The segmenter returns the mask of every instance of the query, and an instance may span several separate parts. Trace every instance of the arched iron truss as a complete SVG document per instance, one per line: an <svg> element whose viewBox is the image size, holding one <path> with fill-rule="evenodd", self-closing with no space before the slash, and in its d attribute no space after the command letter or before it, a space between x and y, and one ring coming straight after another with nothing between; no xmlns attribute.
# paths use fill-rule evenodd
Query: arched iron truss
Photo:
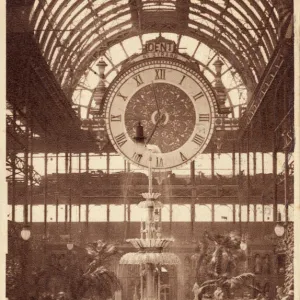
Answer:
<svg viewBox="0 0 300 300"><path fill-rule="evenodd" d="M108 49L112 46L129 38L147 33L160 32L168 32L192 37L200 41L228 60L240 75L248 91L253 91L267 65L280 38L280 7L272 0L220 0L216 1L208 0L171 0L167 1L125 0L84 0L80 1L42 0L36 0L31 13L31 26L40 45L45 58L48 62L59 83L73 91L82 76L94 61Z"/></svg>

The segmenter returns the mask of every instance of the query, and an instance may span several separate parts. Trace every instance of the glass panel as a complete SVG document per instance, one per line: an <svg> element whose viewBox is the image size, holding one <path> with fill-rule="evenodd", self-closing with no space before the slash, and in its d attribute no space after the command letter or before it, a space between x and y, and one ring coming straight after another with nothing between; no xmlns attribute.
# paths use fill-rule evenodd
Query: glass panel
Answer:
<svg viewBox="0 0 300 300"><path fill-rule="evenodd" d="M142 40L144 45L146 41L154 39L158 37L160 35L157 33L148 33L150 34L146 34L142 35Z"/></svg>
<svg viewBox="0 0 300 300"><path fill-rule="evenodd" d="M215 169L217 176L218 180L224 183L226 183L227 180L228 182L228 178L232 177L232 159L230 154L219 154L221 155L216 155L215 160Z"/></svg>
<svg viewBox="0 0 300 300"><path fill-rule="evenodd" d="M47 222L56 222L56 206L54 205L47 205ZM34 212L33 214L33 218L35 216ZM41 210L44 211L44 209Z"/></svg>
<svg viewBox="0 0 300 300"><path fill-rule="evenodd" d="M32 222L44 222L44 205L33 205L32 210Z"/></svg>
<svg viewBox="0 0 300 300"><path fill-rule="evenodd" d="M141 49L142 47L140 39L137 37L133 37L129 39L127 39L122 42L127 54L130 56L136 53L141 53Z"/></svg>
<svg viewBox="0 0 300 300"><path fill-rule="evenodd" d="M213 219L217 222L232 222L233 220L233 216L232 205L215 205L214 208L215 215L215 219Z"/></svg>
<svg viewBox="0 0 300 300"><path fill-rule="evenodd" d="M264 62L266 65L269 60L268 55L266 52L264 47L260 46L259 47L261 52L264 59Z"/></svg>
<svg viewBox="0 0 300 300"><path fill-rule="evenodd" d="M195 221L198 222L202 222L202 221L206 222L210 222L212 221L212 217L211 204L205 205L196 204L195 207Z"/></svg>
<svg viewBox="0 0 300 300"><path fill-rule="evenodd" d="M195 39L187 36L182 36L182 39L181 37L179 48L183 48L186 53L191 56L194 52L199 42Z"/></svg>
<svg viewBox="0 0 300 300"><path fill-rule="evenodd" d="M72 222L79 222L79 205L72 205Z"/></svg>
<svg viewBox="0 0 300 300"><path fill-rule="evenodd" d="M123 171L124 167L124 161L122 157L120 156L114 156L110 158L110 172L113 173Z"/></svg>
<svg viewBox="0 0 300 300"><path fill-rule="evenodd" d="M256 207L256 221L258 222L262 222L263 220L263 206L261 204L257 204Z"/></svg>
<svg viewBox="0 0 300 300"><path fill-rule="evenodd" d="M124 25L120 28L115 28L117 29L113 30L106 34L106 38L108 38L114 35L119 33L122 29L122 31L128 29L132 27L132 24L126 24Z"/></svg>
<svg viewBox="0 0 300 300"><path fill-rule="evenodd" d="M248 217L247 216L247 205L242 205L241 208L241 221L243 222L247 222Z"/></svg>
<svg viewBox="0 0 300 300"><path fill-rule="evenodd" d="M240 222L241 221L240 218L240 214L239 216L240 210L240 205L239 204L235 204L235 218L236 222Z"/></svg>
<svg viewBox="0 0 300 300"><path fill-rule="evenodd" d="M110 222L120 222L124 221L124 205L110 205L109 208L110 209L109 214L109 218Z"/></svg>
<svg viewBox="0 0 300 300"><path fill-rule="evenodd" d="M89 221L92 222L102 222L107 221L107 205L89 205ZM111 205L110 208L112 207Z"/></svg>
<svg viewBox="0 0 300 300"><path fill-rule="evenodd" d="M162 35L164 38L172 40L176 42L177 44L178 40L178 34L174 33L162 33Z"/></svg>
<svg viewBox="0 0 300 300"><path fill-rule="evenodd" d="M116 71L112 71L106 78L107 81L110 82L116 77L117 73Z"/></svg>
<svg viewBox="0 0 300 300"><path fill-rule="evenodd" d="M90 171L95 170L104 170L102 171L106 172L106 155L102 156L95 154L90 154L90 155L89 159Z"/></svg>
<svg viewBox="0 0 300 300"><path fill-rule="evenodd" d="M273 220L273 205L265 205L264 208L264 218L265 222L272 222Z"/></svg>
<svg viewBox="0 0 300 300"><path fill-rule="evenodd" d="M170 222L170 205L168 204L164 204L164 205L161 212L161 218L162 222Z"/></svg>
<svg viewBox="0 0 300 300"><path fill-rule="evenodd" d="M139 208L137 204L131 204L130 207L130 221L133 222L139 222L141 221L141 217L142 213L141 212L141 208Z"/></svg>
<svg viewBox="0 0 300 300"><path fill-rule="evenodd" d="M285 206L284 204L279 204L278 203L277 208L278 213L280 213L281 220L282 222L286 221Z"/></svg>
<svg viewBox="0 0 300 300"><path fill-rule="evenodd" d="M80 221L82 222L86 222L86 205L81 205L80 208L81 215L80 217Z"/></svg>
<svg viewBox="0 0 300 300"><path fill-rule="evenodd" d="M177 222L190 222L191 220L191 205L179 205L176 204L172 205L172 221Z"/></svg>
<svg viewBox="0 0 300 300"><path fill-rule="evenodd" d="M65 222L65 216L66 206L65 204L61 204L59 205L58 206L58 222Z"/></svg>
<svg viewBox="0 0 300 300"><path fill-rule="evenodd" d="M215 54L215 51L204 44L202 43L199 47L195 54L195 59L196 59L202 62L206 65Z"/></svg>
<svg viewBox="0 0 300 300"><path fill-rule="evenodd" d="M108 54L109 53L113 64L115 65L126 59L126 55L120 44L117 44L113 46L108 50ZM132 46L135 48L135 45Z"/></svg>
<svg viewBox="0 0 300 300"><path fill-rule="evenodd" d="M211 175L211 168L210 170L211 165L210 154L200 154L195 161L195 166L196 174L198 174L198 176L200 183L202 180L202 184L206 182L209 178L207 177Z"/></svg>
<svg viewBox="0 0 300 300"><path fill-rule="evenodd" d="M249 210L249 222L254 222L254 214L256 207L255 209L255 205L251 204L250 203Z"/></svg>
<svg viewBox="0 0 300 300"><path fill-rule="evenodd" d="M289 221L293 222L294 220L294 204L290 204L288 208L288 217Z"/></svg>

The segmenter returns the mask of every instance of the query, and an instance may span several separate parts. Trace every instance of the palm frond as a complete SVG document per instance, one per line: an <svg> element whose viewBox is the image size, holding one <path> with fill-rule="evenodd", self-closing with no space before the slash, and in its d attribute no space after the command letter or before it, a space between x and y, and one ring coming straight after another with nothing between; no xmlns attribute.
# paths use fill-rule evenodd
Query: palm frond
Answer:
<svg viewBox="0 0 300 300"><path fill-rule="evenodd" d="M255 286L251 284L246 284L245 286L253 289L260 293L264 293L262 292L264 291Z"/></svg>
<svg viewBox="0 0 300 300"><path fill-rule="evenodd" d="M86 246L86 250L88 254L88 255L92 256L96 256L98 253L95 248L95 246L90 244L91 245Z"/></svg>
<svg viewBox="0 0 300 300"><path fill-rule="evenodd" d="M232 287L233 289L239 287L244 284L245 284L247 280L252 279L256 276L252 273L244 273L239 275L228 279L224 281L224 285L229 285L231 289Z"/></svg>

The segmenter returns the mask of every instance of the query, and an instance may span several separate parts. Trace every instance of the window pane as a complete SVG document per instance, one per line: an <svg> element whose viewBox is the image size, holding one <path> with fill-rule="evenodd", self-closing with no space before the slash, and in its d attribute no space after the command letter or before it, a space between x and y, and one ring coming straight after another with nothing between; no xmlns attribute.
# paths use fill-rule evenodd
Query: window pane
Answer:
<svg viewBox="0 0 300 300"><path fill-rule="evenodd" d="M256 221L258 222L262 222L263 220L263 208L261 204L257 204L256 207Z"/></svg>
<svg viewBox="0 0 300 300"><path fill-rule="evenodd" d="M264 218L265 222L272 222L273 220L273 205L265 205L264 210Z"/></svg>
<svg viewBox="0 0 300 300"><path fill-rule="evenodd" d="M249 215L249 220L250 222L254 222L254 215L255 205L251 204L250 204Z"/></svg>
<svg viewBox="0 0 300 300"><path fill-rule="evenodd" d="M124 205L110 205L109 208L110 209L109 214L110 214L109 217L110 222L120 222L124 221Z"/></svg>
<svg viewBox="0 0 300 300"><path fill-rule="evenodd" d="M164 205L161 211L161 218L162 222L170 222L170 205L168 204L164 204Z"/></svg>
<svg viewBox="0 0 300 300"><path fill-rule="evenodd" d="M107 205L89 205L89 221L92 222L102 222L107 221Z"/></svg>
<svg viewBox="0 0 300 300"><path fill-rule="evenodd" d="M179 205L175 204L177 205L172 205L172 221L179 222L190 222L191 220L191 205Z"/></svg>
<svg viewBox="0 0 300 300"><path fill-rule="evenodd" d="M240 214L239 216L240 210L240 205L239 204L235 204L235 218L236 222L240 222Z"/></svg>
<svg viewBox="0 0 300 300"><path fill-rule="evenodd" d="M55 222L56 220L56 206L54 205L47 205L47 222Z"/></svg>
<svg viewBox="0 0 300 300"><path fill-rule="evenodd" d="M247 222L247 205L242 205L241 208L241 221L243 222Z"/></svg>
<svg viewBox="0 0 300 300"><path fill-rule="evenodd" d="M197 222L206 221L204 222L212 221L212 217L211 206L210 204L206 205L202 205L196 204L195 207L195 221Z"/></svg>
<svg viewBox="0 0 300 300"><path fill-rule="evenodd" d="M80 208L81 213L80 220L82 222L86 222L86 205L81 205Z"/></svg>
<svg viewBox="0 0 300 300"><path fill-rule="evenodd" d="M288 208L288 217L289 221L292 221L293 223L294 219L294 204L290 204Z"/></svg>
<svg viewBox="0 0 300 300"><path fill-rule="evenodd" d="M67 205L61 204L59 205L58 206L58 222L65 222L65 206Z"/></svg>
<svg viewBox="0 0 300 300"><path fill-rule="evenodd" d="M285 206L284 204L279 204L277 207L278 213L280 213L281 221L286 221Z"/></svg>
<svg viewBox="0 0 300 300"><path fill-rule="evenodd" d="M78 222L79 220L79 205L72 205L72 222Z"/></svg>
<svg viewBox="0 0 300 300"><path fill-rule="evenodd" d="M215 221L218 222L227 222L231 221L232 223L233 218L232 205L215 205L214 207L215 217Z"/></svg>
<svg viewBox="0 0 300 300"><path fill-rule="evenodd" d="M139 208L137 204L131 204L130 207L130 221L133 222L140 222L141 220L141 214L142 216L141 208Z"/></svg>
<svg viewBox="0 0 300 300"><path fill-rule="evenodd" d="M32 222L44 222L44 205L34 205L32 208Z"/></svg>

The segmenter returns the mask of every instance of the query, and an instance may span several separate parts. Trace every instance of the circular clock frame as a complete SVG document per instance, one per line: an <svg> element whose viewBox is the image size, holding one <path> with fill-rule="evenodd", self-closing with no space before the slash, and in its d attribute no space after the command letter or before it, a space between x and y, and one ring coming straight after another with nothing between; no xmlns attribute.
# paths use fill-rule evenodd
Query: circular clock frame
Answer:
<svg viewBox="0 0 300 300"><path fill-rule="evenodd" d="M108 136L117 152L130 162L142 168L148 168L150 159L152 168L164 171L180 167L195 159L197 155L203 152L210 140L213 133L217 106L215 93L207 79L183 62L169 58L153 58L139 61L124 68L111 83L106 93L104 109ZM139 121L143 125L146 139L150 137L149 144L154 144L161 147L162 153L151 153L145 149L143 153L139 151L134 139L135 128ZM187 135L181 132L186 129L185 125L191 117L190 111L192 104L194 109L194 128L189 130ZM171 104L176 101L184 103L181 115L170 112ZM168 148L167 142L163 145L159 142L162 137L179 140L175 146ZM169 92L169 102L162 98L161 90L166 90L166 85L170 85ZM139 99L145 94L151 96ZM188 109L184 116L184 107ZM133 107L138 107L135 112Z"/></svg>

